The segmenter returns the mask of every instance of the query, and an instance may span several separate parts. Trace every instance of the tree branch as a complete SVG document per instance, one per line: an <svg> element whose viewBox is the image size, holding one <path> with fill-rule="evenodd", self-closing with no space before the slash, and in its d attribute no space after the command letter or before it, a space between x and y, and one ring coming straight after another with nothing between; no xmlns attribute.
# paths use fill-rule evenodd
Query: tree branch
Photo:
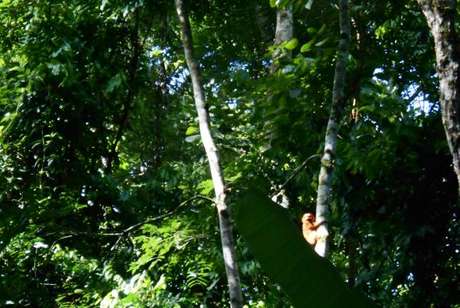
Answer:
<svg viewBox="0 0 460 308"><path fill-rule="evenodd" d="M322 155L318 154L314 154L310 156L307 159L293 171L282 185L272 194L271 198L275 197L276 196L286 187L288 183L298 175L307 164L310 160L316 157L320 157Z"/></svg>
<svg viewBox="0 0 460 308"><path fill-rule="evenodd" d="M130 226L129 227L118 232L110 232L106 233L104 232L100 233L88 232L72 232L65 234L61 234L62 236L54 241L51 246L53 246L58 242L65 239L79 236L83 236L114 237L119 237L119 238L114 246L116 246L122 237L129 235L129 234L145 224L161 220L172 215L176 213L186 205L192 201L199 199L211 202L212 204L216 204L214 200L208 197L200 195L196 195L182 202L174 209L164 214L154 217L149 218L143 221ZM55 232L44 235L49 236L60 233L53 233Z"/></svg>

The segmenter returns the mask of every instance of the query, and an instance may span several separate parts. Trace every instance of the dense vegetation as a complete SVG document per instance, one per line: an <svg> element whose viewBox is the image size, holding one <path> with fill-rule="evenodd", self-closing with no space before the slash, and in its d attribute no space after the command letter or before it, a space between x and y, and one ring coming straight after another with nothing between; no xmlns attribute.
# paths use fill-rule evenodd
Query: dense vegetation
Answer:
<svg viewBox="0 0 460 308"><path fill-rule="evenodd" d="M48 1L2 0L0 10L0 305L43 307L152 307L227 306L229 298L210 173L200 136L189 72L186 64L174 0L62 0ZM459 210L457 180L443 126L433 37L417 1L377 1L355 0L349 4L351 35L346 65L345 104L340 112L328 226L330 230L328 257L347 284L362 291L380 307L460 307ZM301 214L315 211L320 162L331 103L339 33L338 5L327 1L185 0L193 34L194 52L201 71L214 140L219 147L228 203L230 209L250 186L270 197L282 190L282 197L289 201L289 216L299 226ZM251 307L289 307L289 299L256 260L237 227L233 229L244 303ZM293 12L293 38L275 45L276 11L288 8ZM460 31L459 17L455 29Z"/></svg>

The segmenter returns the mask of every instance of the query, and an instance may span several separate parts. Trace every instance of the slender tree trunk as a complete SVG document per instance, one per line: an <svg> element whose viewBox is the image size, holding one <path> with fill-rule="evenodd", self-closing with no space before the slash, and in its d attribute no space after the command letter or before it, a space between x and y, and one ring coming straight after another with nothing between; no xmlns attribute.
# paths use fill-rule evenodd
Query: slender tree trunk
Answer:
<svg viewBox="0 0 460 308"><path fill-rule="evenodd" d="M293 38L293 15L291 6L287 6L286 8L281 8L277 10L276 18L277 18L276 22L276 26L274 44L280 44Z"/></svg>
<svg viewBox="0 0 460 308"><path fill-rule="evenodd" d="M231 307L243 307L243 302L239 274L235 250L229 209L226 204L225 184L220 164L218 151L210 131L210 121L208 112L206 106L205 97L202 85L199 67L193 56L192 38L189 20L184 8L183 0L175 0L176 8L181 27L182 41L184 48L185 58L191 75L195 105L198 114L200 133L201 137L209 163L215 194L215 198L218 214L220 231L224 260L228 283Z"/></svg>
<svg viewBox="0 0 460 308"><path fill-rule="evenodd" d="M315 247L315 251L321 256L325 257L328 252L328 243L327 239L329 234L328 230L327 221L329 217L329 208L332 180L336 150L338 123L345 101L345 97L344 93L345 87L345 82L346 66L348 55L348 48L350 37L350 19L348 11L348 0L339 0L340 22L340 38L336 63L333 88L333 95L331 108L325 136L325 145L323 155L321 161L321 167L319 175L316 209L316 218L318 223L321 223L317 230L319 238Z"/></svg>
<svg viewBox="0 0 460 308"><path fill-rule="evenodd" d="M275 46L287 41L291 40L293 37L293 15L291 6L287 6L286 8L281 8L277 10L276 15L276 25L274 42ZM291 52L284 52L278 49L273 52L272 64L270 68L270 72L273 73L278 69L276 62L283 58L291 58Z"/></svg>
<svg viewBox="0 0 460 308"><path fill-rule="evenodd" d="M281 8L277 9L276 16L276 24L274 42L273 40L275 46L282 44L284 42L291 40L293 37L293 15L291 6L287 6L286 8ZM290 59L292 55L290 51L286 52L278 49L273 53L272 59L272 63L270 67L270 73L275 73L278 68L277 61L283 58ZM290 202L287 196L284 188L281 188L278 193L271 198L274 202L285 208L289 208ZM276 184L275 186L275 191L277 189Z"/></svg>
<svg viewBox="0 0 460 308"><path fill-rule="evenodd" d="M442 120L446 135L449 148L453 158L453 164L458 182L458 193L460 197L460 45L460 39L455 30L456 5L457 0L417 0L426 19L434 40L436 60L436 65L439 82L440 100L442 116Z"/></svg>

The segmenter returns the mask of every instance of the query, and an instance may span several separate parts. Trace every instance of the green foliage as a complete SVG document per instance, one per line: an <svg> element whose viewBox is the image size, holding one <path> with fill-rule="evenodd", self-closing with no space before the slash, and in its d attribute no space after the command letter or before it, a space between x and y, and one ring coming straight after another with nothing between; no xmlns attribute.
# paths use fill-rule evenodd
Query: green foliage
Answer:
<svg viewBox="0 0 460 308"><path fill-rule="evenodd" d="M7 0L0 2L0 306L93 307L99 306L154 307L226 306L228 299L215 208L202 196L213 198L213 188L199 134L190 82L181 49L173 1L42 1ZM353 18L351 51L347 74L347 102L340 124L331 220L331 260L345 282L365 292L375 303L384 307L449 307L458 302L459 256L457 249L459 234L455 180L441 123L432 43L426 23L415 1L353 1L349 11ZM229 204L239 203L240 193L256 182L263 195L271 196L306 158L321 151L331 98L335 56L339 36L337 9L328 2L302 1L185 1L191 17L196 53L200 66L214 133L226 179ZM286 307L290 287L281 289L264 272L281 264L278 255L264 262L240 235L245 229L235 229L244 298L249 307ZM312 160L283 187L290 202L289 217L297 221L303 212L314 211L319 160ZM244 220L248 229L271 218L274 224L260 237L260 243L267 243L267 235L279 240L287 229L284 212L280 218L255 211L252 203ZM272 47L277 9L291 5L294 11L294 39ZM293 241L286 247L287 259L298 254L317 262L303 243ZM277 73L268 73L275 49L291 50L292 58L279 60ZM292 276L306 280L311 273Z"/></svg>

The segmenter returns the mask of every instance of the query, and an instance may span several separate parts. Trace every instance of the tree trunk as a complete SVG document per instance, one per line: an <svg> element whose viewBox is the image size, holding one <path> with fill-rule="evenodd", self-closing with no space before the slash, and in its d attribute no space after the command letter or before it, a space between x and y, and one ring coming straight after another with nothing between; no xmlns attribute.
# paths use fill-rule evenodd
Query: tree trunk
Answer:
<svg viewBox="0 0 460 308"><path fill-rule="evenodd" d="M293 15L291 6L287 6L286 8L281 8L277 9L276 16L276 25L274 43L275 46L287 41L291 40L293 37ZM272 64L270 68L271 73L274 73L278 68L276 62L285 57L289 59L291 56L291 52L285 52L277 48L273 53Z"/></svg>
<svg viewBox="0 0 460 308"><path fill-rule="evenodd" d="M292 8L290 5L285 8L281 8L277 9L276 16L276 24L274 41L274 45L276 46L281 44L292 39L293 37L293 28L294 24L293 17ZM278 49L276 49L273 54L272 59L272 63L270 67L270 73L275 73L278 68L277 61L283 58L290 59L292 55L290 51L286 52ZM289 208L290 202L287 196L284 188L281 188L278 193L271 198L274 202L285 208Z"/></svg>
<svg viewBox="0 0 460 308"><path fill-rule="evenodd" d="M455 31L456 0L417 0L426 19L434 40L437 72L439 80L440 101L442 116L442 120L449 148L453 158L453 164L458 183L458 194L460 197L460 48L458 45L460 41Z"/></svg>
<svg viewBox="0 0 460 308"><path fill-rule="evenodd" d="M175 0L176 8L181 27L181 33L185 56L186 61L190 72L193 89L194 99L198 116L200 132L201 137L209 163L210 170L215 192L215 200L218 213L221 240L224 260L228 283L231 307L243 307L243 302L239 274L235 250L229 209L226 204L225 186L222 171L220 165L218 151L211 134L209 115L206 106L204 93L198 64L193 57L192 38L189 20L184 8L183 0Z"/></svg>
<svg viewBox="0 0 460 308"><path fill-rule="evenodd" d="M331 108L325 136L325 145L323 155L321 161L321 167L318 182L318 187L316 209L316 221L321 224L317 230L319 238L315 247L315 251L324 258L328 252L328 243L327 239L329 234L328 230L327 221L329 217L329 208L332 180L336 150L338 123L345 100L344 89L345 91L345 82L346 66L348 55L348 48L350 37L350 19L348 11L348 0L339 0L340 22L340 38L336 63L333 88L333 95Z"/></svg>

